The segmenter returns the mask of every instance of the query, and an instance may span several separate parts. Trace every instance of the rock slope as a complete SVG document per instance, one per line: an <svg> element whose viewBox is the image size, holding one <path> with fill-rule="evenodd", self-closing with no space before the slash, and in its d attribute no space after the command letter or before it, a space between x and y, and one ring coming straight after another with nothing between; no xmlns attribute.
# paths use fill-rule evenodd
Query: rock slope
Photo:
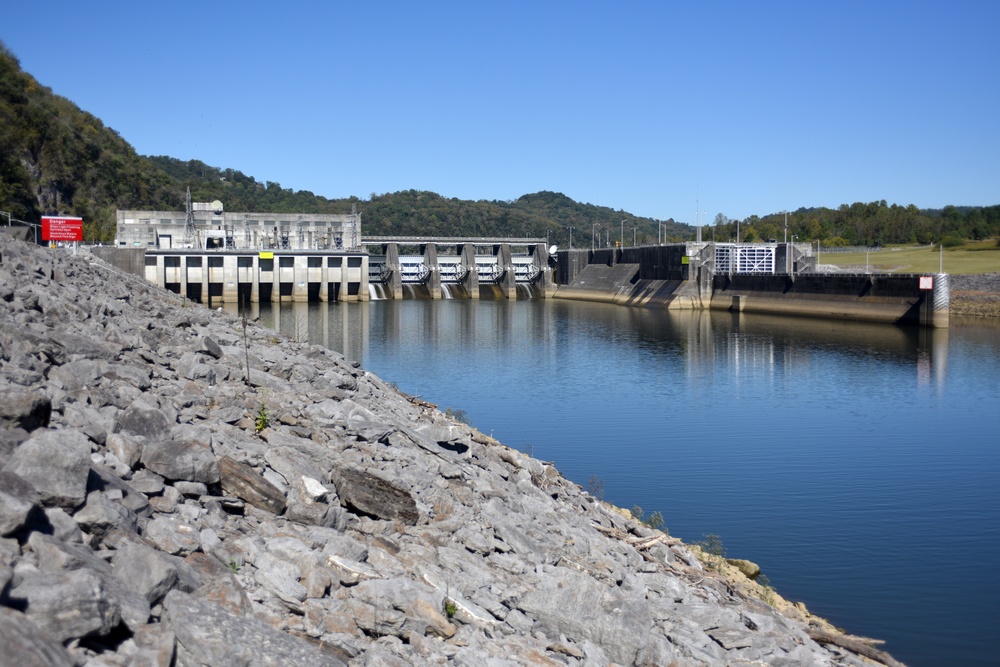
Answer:
<svg viewBox="0 0 1000 667"><path fill-rule="evenodd" d="M93 260L0 238L0 641L6 665L239 665L861 665L863 661L795 607L783 613L752 596L748 587L705 568L686 546L583 493L548 464L518 453L406 396L332 351L281 339L270 331L197 306Z"/></svg>

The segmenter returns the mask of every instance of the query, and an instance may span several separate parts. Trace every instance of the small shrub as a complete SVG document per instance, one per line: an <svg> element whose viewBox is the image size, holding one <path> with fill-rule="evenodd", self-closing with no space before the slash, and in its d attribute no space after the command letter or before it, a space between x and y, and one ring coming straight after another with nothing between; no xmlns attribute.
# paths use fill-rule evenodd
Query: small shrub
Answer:
<svg viewBox="0 0 1000 667"><path fill-rule="evenodd" d="M636 505L631 508L630 512L635 519L649 527L657 530L661 530L664 524L664 519L662 513L658 511L654 511L646 518L645 513L641 506Z"/></svg>
<svg viewBox="0 0 1000 667"><path fill-rule="evenodd" d="M457 612L457 606L455 602L449 599L445 600L445 610L446 616L450 619L454 618Z"/></svg>
<svg viewBox="0 0 1000 667"><path fill-rule="evenodd" d="M234 574L239 573L240 569L239 565L236 561L231 559L228 564L229 570Z"/></svg>
<svg viewBox="0 0 1000 667"><path fill-rule="evenodd" d="M599 500L604 500L604 480L595 475L592 475L588 482L586 490L590 495Z"/></svg>
<svg viewBox="0 0 1000 667"><path fill-rule="evenodd" d="M662 515L659 511L655 511L643 522L648 526L653 529L660 530L664 525L664 519Z"/></svg>
<svg viewBox="0 0 1000 667"><path fill-rule="evenodd" d="M258 434L270 426L270 420L268 411L265 404L262 401L255 418L255 432Z"/></svg>
<svg viewBox="0 0 1000 667"><path fill-rule="evenodd" d="M965 240L962 238L954 236L944 236L941 241L941 245L946 248L960 247L965 245Z"/></svg>
<svg viewBox="0 0 1000 667"><path fill-rule="evenodd" d="M716 534L705 534L703 541L697 543L706 553L715 556L722 558L726 557L726 550L720 536Z"/></svg>
<svg viewBox="0 0 1000 667"><path fill-rule="evenodd" d="M760 574L755 581L761 586L761 600L770 606L774 606L776 602L775 591L766 575Z"/></svg>
<svg viewBox="0 0 1000 667"><path fill-rule="evenodd" d="M719 571L725 561L726 550L723 545L721 537L715 534L704 534L704 540L694 543L700 547L705 555L703 559L708 567L712 570Z"/></svg>
<svg viewBox="0 0 1000 667"><path fill-rule="evenodd" d="M451 407L447 407L445 413L446 416L455 420L461 423L468 425L469 421L468 416L465 410L459 409L452 409Z"/></svg>

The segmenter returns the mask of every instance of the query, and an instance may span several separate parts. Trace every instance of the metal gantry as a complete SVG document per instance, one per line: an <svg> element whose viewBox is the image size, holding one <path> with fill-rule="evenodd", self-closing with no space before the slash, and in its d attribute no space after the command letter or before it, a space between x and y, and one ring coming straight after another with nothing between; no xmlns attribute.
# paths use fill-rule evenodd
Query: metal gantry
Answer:
<svg viewBox="0 0 1000 667"><path fill-rule="evenodd" d="M775 270L775 255L776 245L770 244L752 244L718 243L715 246L715 270L717 274L773 274Z"/></svg>

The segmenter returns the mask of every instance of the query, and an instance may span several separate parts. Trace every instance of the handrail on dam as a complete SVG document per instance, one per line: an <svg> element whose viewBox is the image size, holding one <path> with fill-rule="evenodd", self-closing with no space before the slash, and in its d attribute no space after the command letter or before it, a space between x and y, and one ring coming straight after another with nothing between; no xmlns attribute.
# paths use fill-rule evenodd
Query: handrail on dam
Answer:
<svg viewBox="0 0 1000 667"><path fill-rule="evenodd" d="M459 245L463 244L482 245L506 244L514 246L527 246L547 243L546 238L500 237L436 237L414 236L363 236L360 243L362 246L375 244L396 243L402 245L430 244L449 245Z"/></svg>

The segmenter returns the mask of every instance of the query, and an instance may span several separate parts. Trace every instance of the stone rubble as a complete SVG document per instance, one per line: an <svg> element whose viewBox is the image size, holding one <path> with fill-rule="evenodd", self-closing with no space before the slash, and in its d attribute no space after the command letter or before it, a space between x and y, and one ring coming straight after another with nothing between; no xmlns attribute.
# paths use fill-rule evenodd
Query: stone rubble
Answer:
<svg viewBox="0 0 1000 667"><path fill-rule="evenodd" d="M272 332L233 317L206 309L82 255L77 257L0 237L0 644L6 664L102 666L393 665L869 665L845 650L809 639L811 618L801 611L780 612L701 564L690 549L590 496L546 463L516 452L396 390L335 352L282 339Z"/></svg>

